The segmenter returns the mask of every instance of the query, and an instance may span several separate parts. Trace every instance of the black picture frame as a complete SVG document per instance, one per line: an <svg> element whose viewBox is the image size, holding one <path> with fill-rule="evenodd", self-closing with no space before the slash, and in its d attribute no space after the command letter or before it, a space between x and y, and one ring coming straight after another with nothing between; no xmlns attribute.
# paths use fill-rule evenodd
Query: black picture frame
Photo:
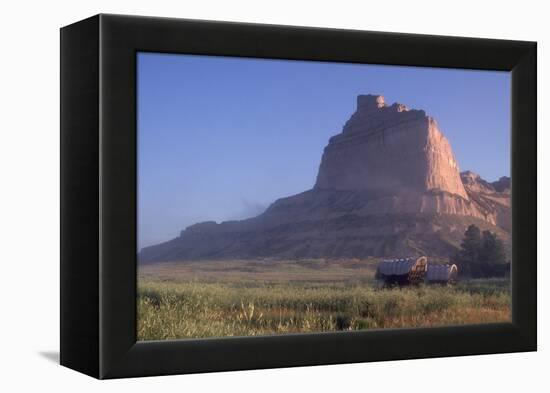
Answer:
<svg viewBox="0 0 550 393"><path fill-rule="evenodd" d="M527 351L535 351L537 347L536 312L536 106L536 42L530 42L372 32L126 16L101 14L62 28L61 37L61 364L97 378L110 378L374 361ZM136 51L360 63L511 71L513 240L512 277L512 323L311 334L142 342L136 342Z"/></svg>

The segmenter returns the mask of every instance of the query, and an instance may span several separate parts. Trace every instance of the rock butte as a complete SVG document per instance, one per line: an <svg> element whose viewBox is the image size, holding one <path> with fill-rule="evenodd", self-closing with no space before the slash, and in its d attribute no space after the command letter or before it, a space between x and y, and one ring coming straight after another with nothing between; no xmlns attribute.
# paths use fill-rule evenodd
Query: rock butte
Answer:
<svg viewBox="0 0 550 393"><path fill-rule="evenodd" d="M332 137L324 150L315 185L311 190L275 201L265 212L256 217L240 221L198 223L183 230L179 237L158 245L145 248L138 254L141 263L206 259L251 258L271 257L276 258L397 256L415 254L426 254L432 256L448 256L460 243L464 230L471 224L496 232L505 242L509 242L511 226L510 195L510 178L504 177L490 184L471 171L461 173L449 142L439 129L436 121L421 110L412 110L401 104L386 105L384 97L377 95L360 95L357 99L357 109L344 126L342 132Z"/></svg>
<svg viewBox="0 0 550 393"><path fill-rule="evenodd" d="M421 110L409 110L403 105L396 103L390 106L386 105L382 96L360 95L357 99L357 110L346 123L341 134L332 137L324 151L315 187L319 189L352 190L368 190L389 195L398 195L406 191L421 192L433 190L451 193L468 200L468 196L461 181L457 163L448 140L439 130L436 121Z"/></svg>

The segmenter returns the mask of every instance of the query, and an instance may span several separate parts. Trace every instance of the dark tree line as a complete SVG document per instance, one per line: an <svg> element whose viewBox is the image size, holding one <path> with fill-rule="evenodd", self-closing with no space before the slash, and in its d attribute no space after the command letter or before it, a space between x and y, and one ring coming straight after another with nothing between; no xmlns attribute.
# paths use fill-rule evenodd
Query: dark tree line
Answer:
<svg viewBox="0 0 550 393"><path fill-rule="evenodd" d="M487 230L482 232L476 225L470 225L464 234L460 249L451 258L454 262L458 264L460 274L475 278L494 277L502 277L509 273L510 265L506 258L505 248L503 242L498 238L496 234Z"/></svg>

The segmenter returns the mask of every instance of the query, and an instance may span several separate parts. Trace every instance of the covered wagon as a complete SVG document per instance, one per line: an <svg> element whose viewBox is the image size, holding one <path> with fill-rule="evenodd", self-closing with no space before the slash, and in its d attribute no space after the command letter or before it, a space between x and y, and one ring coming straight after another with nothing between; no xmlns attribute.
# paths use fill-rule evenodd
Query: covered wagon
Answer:
<svg viewBox="0 0 550 393"><path fill-rule="evenodd" d="M425 256L413 257L399 259L385 260L380 263L375 274L377 279L383 281L385 285L418 285L424 281L427 271L428 262Z"/></svg>
<svg viewBox="0 0 550 393"><path fill-rule="evenodd" d="M427 282L431 284L439 283L440 284L452 284L456 283L457 278L458 274L458 270L457 265L453 264L438 265L430 264L428 267L426 277Z"/></svg>

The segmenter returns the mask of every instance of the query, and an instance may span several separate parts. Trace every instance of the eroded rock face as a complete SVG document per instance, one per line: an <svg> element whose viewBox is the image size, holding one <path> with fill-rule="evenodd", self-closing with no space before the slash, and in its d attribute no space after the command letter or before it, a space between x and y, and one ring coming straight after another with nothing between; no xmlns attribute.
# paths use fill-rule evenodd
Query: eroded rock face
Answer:
<svg viewBox="0 0 550 393"><path fill-rule="evenodd" d="M471 171L465 171L460 174L463 183L466 188L471 191L481 193L495 193L496 191L492 184L484 180L477 174Z"/></svg>
<svg viewBox="0 0 550 393"><path fill-rule="evenodd" d="M388 107L382 96L362 95L357 98L357 110L346 123L341 133L331 138L324 151L315 187L317 189L340 190L367 190L378 194L393 195L409 192L441 191L457 195L468 200L468 196L461 181L457 163L447 138L439 131L436 121L421 110L410 110L403 105L396 103Z"/></svg>
<svg viewBox="0 0 550 393"><path fill-rule="evenodd" d="M505 176L498 178L500 179L496 181L491 183L496 192L505 193L510 194L511 190L511 181L510 177Z"/></svg>
<svg viewBox="0 0 550 393"><path fill-rule="evenodd" d="M386 105L383 96L362 95L357 98L357 110L345 124L341 133L331 138L323 153L316 183L313 189L275 201L265 212L251 219L218 223L210 221L193 225L182 231L179 237L155 246L144 248L139 255L140 263L207 259L252 258L323 258L415 255L448 256L459 246L465 230L471 223L483 230L491 230L509 244L511 227L510 192L510 179L505 177L491 184L469 170L461 174L449 142L438 128L437 123L422 110L410 110L401 104Z"/></svg>
<svg viewBox="0 0 550 393"><path fill-rule="evenodd" d="M512 224L511 219L511 182L509 177L503 176L497 181L490 183L481 178L478 174L470 171L461 172L461 177L466 190L473 204L482 215L485 220L510 232Z"/></svg>

